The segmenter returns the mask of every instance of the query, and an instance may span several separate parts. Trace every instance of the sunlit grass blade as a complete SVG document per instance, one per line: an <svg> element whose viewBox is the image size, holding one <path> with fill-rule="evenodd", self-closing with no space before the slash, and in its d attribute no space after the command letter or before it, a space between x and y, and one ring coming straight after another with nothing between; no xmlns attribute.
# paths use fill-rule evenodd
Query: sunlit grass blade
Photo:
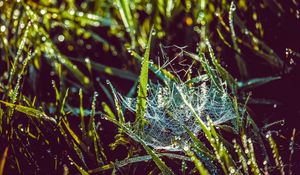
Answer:
<svg viewBox="0 0 300 175"><path fill-rule="evenodd" d="M194 153L193 151L192 151L187 147L183 149L186 149L184 150L186 154L190 157L198 171L201 175L208 175L210 174L206 168L205 168L203 164L197 157Z"/></svg>
<svg viewBox="0 0 300 175"><path fill-rule="evenodd" d="M131 47L134 48L136 47L136 43L135 32L136 29L134 19L132 15L131 9L130 6L130 1L126 0L117 0L117 6L121 16L123 22L127 32L129 33L131 40Z"/></svg>
<svg viewBox="0 0 300 175"><path fill-rule="evenodd" d="M7 106L27 115L34 117L38 119L42 119L53 122L54 123L56 123L56 120L53 118L48 116L43 112L36 109L20 105L18 105L7 102L0 100L0 103L2 103Z"/></svg>
<svg viewBox="0 0 300 175"><path fill-rule="evenodd" d="M147 97L148 79L149 61L151 44L153 33L154 27L152 27L147 44L143 59L142 64L140 76L139 78L138 93L136 108L136 118L135 122L140 130L143 130L144 124L144 115L146 111L147 105Z"/></svg>
<svg viewBox="0 0 300 175"><path fill-rule="evenodd" d="M75 166L80 173L82 175L89 175L89 173L82 167L78 165L76 161L75 161L70 157L68 157L69 159Z"/></svg>
<svg viewBox="0 0 300 175"><path fill-rule="evenodd" d="M85 138L86 134L86 130L85 126L84 115L83 100L83 96L82 89L80 89L79 92L79 101L80 105L79 103L80 118L80 127L82 131L82 138Z"/></svg>
<svg viewBox="0 0 300 175"><path fill-rule="evenodd" d="M91 143L92 143L95 151L95 156L98 164L103 164L103 161L107 159L103 148L101 144L100 137L96 129L95 123L96 103L98 94L99 93L95 92L94 93L92 104L92 108L89 122L88 127L88 135L90 140L88 141L91 142L88 144L92 145Z"/></svg>
<svg viewBox="0 0 300 175"><path fill-rule="evenodd" d="M109 105L106 104L108 103L102 102L102 106L103 110L106 114L108 116L114 119L116 119L116 117L113 112L111 108L110 109Z"/></svg>
<svg viewBox="0 0 300 175"><path fill-rule="evenodd" d="M241 55L241 51L237 43L237 39L236 34L234 27L234 22L233 18L235 9L236 11L236 6L234 2L232 1L230 6L229 15L229 25L231 34L231 38L233 43L233 47L235 51L236 52L235 57L241 76L242 77L244 78L248 76L248 73L247 68L245 62L240 55Z"/></svg>
<svg viewBox="0 0 300 175"><path fill-rule="evenodd" d="M107 80L107 83L110 87L112 91L114 98L115 106L118 118L121 123L124 123L125 121L125 120L122 110L121 105L118 99L117 94L114 88L109 80Z"/></svg>
<svg viewBox="0 0 300 175"><path fill-rule="evenodd" d="M276 167L280 172L281 175L285 175L284 166L283 162L278 150L277 145L274 140L270 131L269 131L266 136L267 139L272 150L273 157L275 161Z"/></svg>
<svg viewBox="0 0 300 175"><path fill-rule="evenodd" d="M212 60L212 62L218 72L223 79L224 80L225 80L231 89L234 95L235 93L236 95L236 91L237 87L235 79L231 76L231 74L220 65L216 57L215 56L213 49L208 39L206 39L206 42L205 42L209 52L210 56ZM221 87L221 84L220 85Z"/></svg>
<svg viewBox="0 0 300 175"><path fill-rule="evenodd" d="M9 79L8 84L9 85L11 85L13 79L16 71L17 65L18 62L24 49L26 42L26 41L28 38L28 33L32 26L31 20L29 23L28 21L27 28L26 26L25 31L23 35L22 39L18 48L18 50L13 62L11 70Z"/></svg>
<svg viewBox="0 0 300 175"><path fill-rule="evenodd" d="M237 153L239 160L240 164L241 163L243 170L244 174L248 175L248 171L249 171L248 167L247 160L240 145L238 144L236 140L233 140L235 151Z"/></svg>

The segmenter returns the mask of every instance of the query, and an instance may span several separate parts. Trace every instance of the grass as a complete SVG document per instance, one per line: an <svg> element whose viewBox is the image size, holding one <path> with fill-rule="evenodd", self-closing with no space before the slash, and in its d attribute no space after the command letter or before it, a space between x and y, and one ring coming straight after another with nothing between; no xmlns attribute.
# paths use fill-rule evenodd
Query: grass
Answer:
<svg viewBox="0 0 300 175"><path fill-rule="evenodd" d="M250 102L255 101L262 106L268 100L273 106L272 99L263 101L252 96L250 92L257 88L281 79L279 72L286 69L285 61L264 40L264 23L259 20L263 18L259 12L266 9L280 13L290 13L282 10L282 4L275 1L255 2L245 0L233 1L210 1L202 0L190 1L136 1L116 0L115 2L105 1L30 1L17 0L9 2L1 0L0 5L0 68L0 175L9 173L18 174L156 174L291 174L296 172L297 167L294 158L297 151L296 128L291 128L292 135L284 135L280 133L281 127L276 120L265 124L253 116ZM180 103L187 115L191 115L200 132L194 133L188 124L177 120L174 113L167 106L160 112L167 116L166 120L172 120L185 132L188 139L176 138L177 130L158 131L164 134L174 136L171 140L173 145L179 146L176 151L168 149L156 149L146 138L151 122L147 117L153 108L148 100L153 84L159 84L164 88L173 87L175 104ZM209 111L208 105L203 102L203 114L191 102L190 91L202 86L212 89L214 96L208 96L207 99L217 99L216 103L226 104L230 113L235 115L232 119L216 123L216 111ZM129 98L136 98L135 112L130 113L119 96L126 93ZM255 72L263 64L268 70L258 77ZM165 51L158 47L162 42L169 50ZM251 61L253 55L259 58L253 65ZM187 49L176 45L188 45ZM275 22L280 17L274 17Z"/></svg>

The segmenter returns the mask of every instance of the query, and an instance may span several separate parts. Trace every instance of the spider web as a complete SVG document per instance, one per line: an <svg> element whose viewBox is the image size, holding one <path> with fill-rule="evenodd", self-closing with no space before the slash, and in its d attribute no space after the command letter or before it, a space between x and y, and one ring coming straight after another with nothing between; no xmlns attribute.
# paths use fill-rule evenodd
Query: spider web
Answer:
<svg viewBox="0 0 300 175"><path fill-rule="evenodd" d="M185 84L174 84L170 86L163 86L160 84L149 83L147 102L147 109L144 117L148 122L142 131L133 131L137 134L145 141L148 146L151 146L155 149L163 149L173 151L181 151L184 146L192 140L190 138L184 127L188 128L195 136L200 133L201 129L189 107L184 103L178 91L178 88L183 93L188 103L191 104L196 112L205 123L207 115L209 115L215 125L220 124L236 117L235 111L230 98L227 92L221 92L216 90L213 86L209 87L206 82L197 87L189 87ZM136 110L137 98L130 98L117 94L123 107L133 114Z"/></svg>
<svg viewBox="0 0 300 175"><path fill-rule="evenodd" d="M161 70L161 69L165 69L169 72L176 76L180 79L182 80L182 79L186 78L187 74L191 74L193 69L191 68L196 68L195 70L197 70L197 65L195 62L185 56L185 50L188 46L180 46L174 45L166 46L168 45L159 44L160 54L158 54L158 55L155 60L154 60L158 67L158 68L157 72Z"/></svg>

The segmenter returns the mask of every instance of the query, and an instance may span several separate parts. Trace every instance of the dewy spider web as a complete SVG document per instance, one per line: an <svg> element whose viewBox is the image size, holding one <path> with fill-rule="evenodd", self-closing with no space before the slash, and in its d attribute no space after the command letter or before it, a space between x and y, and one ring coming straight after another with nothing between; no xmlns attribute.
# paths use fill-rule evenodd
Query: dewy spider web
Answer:
<svg viewBox="0 0 300 175"><path fill-rule="evenodd" d="M149 83L147 102L147 108L144 116L148 123L146 125L143 131L134 131L150 146L156 149L163 149L173 151L181 151L183 146L191 140L184 126L190 130L195 135L199 134L201 129L190 109L184 102L178 91L179 88L189 104L191 104L194 109L204 122L208 114L214 123L215 124L219 124L228 121L236 116L232 101L227 93L218 91L213 86L209 87L205 82L198 87L189 87L185 84L174 84L169 87L165 87L160 84ZM136 112L136 98L131 98L125 97L118 93L122 105L130 112Z"/></svg>
<svg viewBox="0 0 300 175"><path fill-rule="evenodd" d="M161 69L165 69L172 73L174 75L181 79L186 78L187 74L192 72L192 67L196 66L194 61L192 61L184 57L184 53L187 46L179 46L175 45L167 46L160 44L159 46L161 54L159 54L161 55L156 57L156 61L155 61L158 66L158 68L157 72L161 70Z"/></svg>

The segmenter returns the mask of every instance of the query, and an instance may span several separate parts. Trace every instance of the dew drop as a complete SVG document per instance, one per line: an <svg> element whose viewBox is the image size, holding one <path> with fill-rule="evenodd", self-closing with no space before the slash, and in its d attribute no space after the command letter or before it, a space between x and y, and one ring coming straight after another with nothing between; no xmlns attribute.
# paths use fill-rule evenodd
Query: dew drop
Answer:
<svg viewBox="0 0 300 175"><path fill-rule="evenodd" d="M59 42L63 42L65 38L64 35L59 35L57 39L58 39Z"/></svg>
<svg viewBox="0 0 300 175"><path fill-rule="evenodd" d="M75 10L74 9L70 9L69 12L70 15L74 15L75 14Z"/></svg>
<svg viewBox="0 0 300 175"><path fill-rule="evenodd" d="M156 30L153 28L151 32L152 35L156 35Z"/></svg>
<svg viewBox="0 0 300 175"><path fill-rule="evenodd" d="M230 8L231 11L235 11L236 10L236 6L232 0L232 2Z"/></svg>
<svg viewBox="0 0 300 175"><path fill-rule="evenodd" d="M6 26L2 25L0 28L1 33L2 32L5 32L6 28Z"/></svg>
<svg viewBox="0 0 300 175"><path fill-rule="evenodd" d="M45 10L47 9L41 9L40 11L41 15L45 15L47 11Z"/></svg>

